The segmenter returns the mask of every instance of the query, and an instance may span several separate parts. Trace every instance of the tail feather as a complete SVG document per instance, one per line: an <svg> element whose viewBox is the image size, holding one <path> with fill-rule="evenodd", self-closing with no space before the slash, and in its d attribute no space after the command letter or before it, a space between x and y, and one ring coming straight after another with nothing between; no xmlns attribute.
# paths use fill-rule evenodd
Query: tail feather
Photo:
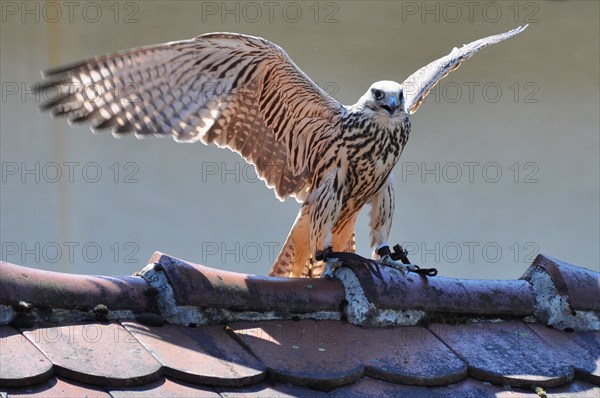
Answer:
<svg viewBox="0 0 600 398"><path fill-rule="evenodd" d="M310 219L308 215L307 207L303 206L300 211L286 241L269 274L271 276L295 277L310 276L305 270L310 270L311 266L310 234L309 225Z"/></svg>
<svg viewBox="0 0 600 398"><path fill-rule="evenodd" d="M323 271L324 267L324 262L315 260L310 245L310 218L308 215L308 208L304 205L299 213L286 241L269 274L271 276L296 277L307 277L312 278L319 277ZM355 253L355 226L356 216L352 216L343 226L334 229L333 234L333 250L338 251Z"/></svg>

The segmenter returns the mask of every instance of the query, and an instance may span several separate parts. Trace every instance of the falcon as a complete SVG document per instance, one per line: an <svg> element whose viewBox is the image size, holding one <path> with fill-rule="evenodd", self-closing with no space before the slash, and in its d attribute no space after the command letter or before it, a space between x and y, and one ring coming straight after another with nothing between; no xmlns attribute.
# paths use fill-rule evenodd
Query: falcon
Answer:
<svg viewBox="0 0 600 398"><path fill-rule="evenodd" d="M133 134L139 138L153 136L172 136L176 142L200 142L230 149L254 166L257 174L281 201L292 197L302 204L296 220L270 272L271 276L316 277L324 273L330 276L337 259L328 256L332 251L354 253L356 219L361 207L371 205L370 224L371 245L379 253L386 253L394 210L394 192L391 174L408 140L411 127L409 116L416 112L425 97L437 82L482 48L509 38L523 31L526 26L471 42L428 64L411 75L402 84L392 81L376 81L354 105L346 106L331 97L308 77L279 46L262 38L233 33L210 33L191 39L143 47L101 56L43 72L44 81L37 86L50 100L40 106L54 115L67 117L71 123L90 123L93 130L110 129L115 137ZM393 263L386 254L377 261Z"/></svg>

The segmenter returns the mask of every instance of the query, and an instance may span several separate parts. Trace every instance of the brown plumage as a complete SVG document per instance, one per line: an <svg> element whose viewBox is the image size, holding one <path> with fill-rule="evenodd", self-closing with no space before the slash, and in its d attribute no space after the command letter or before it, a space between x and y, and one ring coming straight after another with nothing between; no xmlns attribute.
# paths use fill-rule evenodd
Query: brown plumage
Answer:
<svg viewBox="0 0 600 398"><path fill-rule="evenodd" d="M293 196L303 204L288 238L271 271L272 276L318 276L323 268L313 260L316 252L331 246L335 251L354 251L354 226L359 211L367 203L371 204L371 234L373 247L385 244L390 231L395 201L390 175L401 154L410 132L409 114L414 113L431 88L443 77L479 49L510 37L522 31L524 27L473 42L422 68L401 84L389 81L376 82L353 106L344 106L324 92L301 71L280 47L262 38L230 33L206 34L191 40L173 42L106 55L48 71L44 75L46 81L38 86L39 90L52 90L54 99L42 106L56 116L66 116L72 123L89 122L93 129L111 129L114 135L134 134L139 137L171 135L176 141L212 143L235 151L255 167L258 175L281 201Z"/></svg>

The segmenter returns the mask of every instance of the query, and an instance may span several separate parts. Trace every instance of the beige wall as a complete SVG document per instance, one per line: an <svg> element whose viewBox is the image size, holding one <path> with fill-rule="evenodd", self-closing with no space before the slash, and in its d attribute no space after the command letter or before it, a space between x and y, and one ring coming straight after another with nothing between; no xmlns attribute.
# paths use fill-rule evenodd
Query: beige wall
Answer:
<svg viewBox="0 0 600 398"><path fill-rule="evenodd" d="M416 264L439 267L441 275L480 278L515 278L521 275L534 254L540 251L578 265L599 269L599 5L591 1L513 2L458 2L326 2L256 3L220 2L39 2L3 1L1 18L1 160L3 166L0 221L3 260L45 269L94 274L129 274L142 268L154 249L219 268L264 274L292 224L299 205L292 201L280 204L235 154L199 144L179 145L169 140L114 139L109 135L92 135L85 126L69 127L64 120L53 120L35 109L40 99L26 92L28 86L40 79L39 70L106 52L184 38L212 31L233 31L262 36L280 44L309 76L332 92L343 103L352 104L375 80L390 79L400 81L429 61L444 55L455 46L529 22L529 29L514 39L481 51L445 80L413 118L413 131L396 173L397 208L391 240L406 242ZM368 254L367 212L363 212L357 232L359 253Z"/></svg>

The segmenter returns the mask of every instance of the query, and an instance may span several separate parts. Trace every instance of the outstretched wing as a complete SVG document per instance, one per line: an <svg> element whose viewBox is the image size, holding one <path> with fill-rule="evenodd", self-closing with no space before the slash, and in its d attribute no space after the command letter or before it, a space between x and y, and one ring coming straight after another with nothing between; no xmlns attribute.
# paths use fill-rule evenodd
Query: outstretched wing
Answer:
<svg viewBox="0 0 600 398"><path fill-rule="evenodd" d="M509 38L523 31L529 25L525 25L504 33L483 38L462 46L461 48L454 48L451 53L441 58L430 63L417 71L407 78L403 83L403 91L405 99L405 110L410 114L415 113L422 102L432 88L443 78L458 67L462 61L469 58L477 51L489 45L497 43Z"/></svg>
<svg viewBox="0 0 600 398"><path fill-rule="evenodd" d="M65 116L73 123L90 122L93 129L111 129L115 136L134 133L138 137L171 135L176 141L212 143L235 151L255 167L258 174L281 200L294 195L299 202L305 198L311 175L311 150L317 141L321 145L334 135L336 125L345 108L322 90L301 71L280 47L262 38L230 33L212 33L193 39L140 48L94 58L43 73L46 80L38 86L51 100L41 106L56 116Z"/></svg>

